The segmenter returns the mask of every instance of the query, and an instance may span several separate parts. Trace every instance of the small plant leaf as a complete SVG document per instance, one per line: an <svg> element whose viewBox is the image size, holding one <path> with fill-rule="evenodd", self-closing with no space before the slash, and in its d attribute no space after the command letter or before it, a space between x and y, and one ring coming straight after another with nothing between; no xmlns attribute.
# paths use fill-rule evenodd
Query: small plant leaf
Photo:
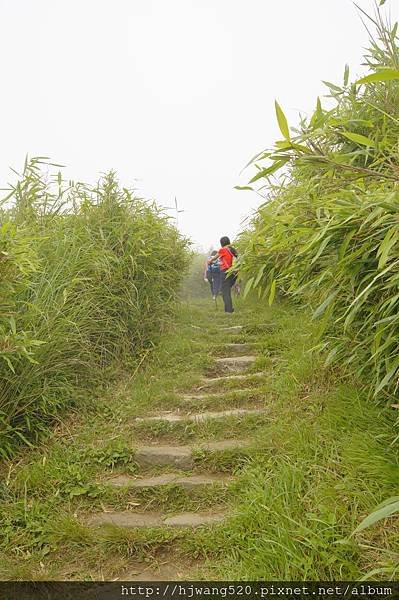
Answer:
<svg viewBox="0 0 399 600"><path fill-rule="evenodd" d="M353 534L355 534L363 530L381 520L389 517L399 512L399 500L392 499L392 502L388 503L384 503L384 505L371 513L362 521L354 531Z"/></svg>
<svg viewBox="0 0 399 600"><path fill-rule="evenodd" d="M275 107L277 119L279 126L281 132L284 138L288 141L290 140L290 136L288 124L287 120L280 106L276 100L275 103Z"/></svg>

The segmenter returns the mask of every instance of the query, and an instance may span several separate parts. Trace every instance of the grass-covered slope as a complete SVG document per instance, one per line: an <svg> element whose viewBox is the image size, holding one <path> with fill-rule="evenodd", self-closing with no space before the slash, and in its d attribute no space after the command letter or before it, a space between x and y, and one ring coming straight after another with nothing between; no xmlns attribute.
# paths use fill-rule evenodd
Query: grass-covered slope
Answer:
<svg viewBox="0 0 399 600"><path fill-rule="evenodd" d="M309 304L317 317L323 320L325 335L323 339L331 362L345 363L362 375L373 393L391 398L397 391L399 368L398 348L399 328L399 237L398 221L399 203L399 158L397 141L399 134L399 56L397 28L385 25L378 9L374 18L364 16L376 33L370 49L365 58L370 74L350 84L348 68L342 85L327 84L334 106L326 110L318 98L315 113L308 119L303 119L298 129L290 130L280 106L276 103L276 112L283 139L277 142L272 150L261 153L254 161L258 171L251 183L263 182L262 188L266 193L266 201L259 208L250 228L241 235L242 271L248 280L247 288L258 288L271 303L277 291ZM284 174L281 183L273 182L272 175L281 169Z"/></svg>
<svg viewBox="0 0 399 600"><path fill-rule="evenodd" d="M34 160L25 165L24 172L10 194L1 214L0 247L0 455L9 457L20 443L33 443L66 405L82 403L85 395L110 374L109 369L138 355L157 338L172 310L187 263L187 243L156 206L135 198L130 191L120 188L113 174L105 175L96 187L73 184L66 185L59 176L44 175L41 160Z"/></svg>

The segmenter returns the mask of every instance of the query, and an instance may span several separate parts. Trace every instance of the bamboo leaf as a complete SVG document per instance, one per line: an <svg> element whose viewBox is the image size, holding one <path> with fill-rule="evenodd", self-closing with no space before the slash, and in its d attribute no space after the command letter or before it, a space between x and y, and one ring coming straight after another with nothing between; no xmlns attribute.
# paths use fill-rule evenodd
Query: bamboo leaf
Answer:
<svg viewBox="0 0 399 600"><path fill-rule="evenodd" d="M275 107L277 119L281 133L286 140L290 140L290 134L287 120L280 106L276 100L275 102Z"/></svg>
<svg viewBox="0 0 399 600"><path fill-rule="evenodd" d="M317 252L313 258L310 264L314 264L320 256L330 240L332 236L330 235L329 234L321 243Z"/></svg>
<svg viewBox="0 0 399 600"><path fill-rule="evenodd" d="M349 75L349 65L347 64L345 65L344 78L344 86L346 87L348 85Z"/></svg>
<svg viewBox="0 0 399 600"><path fill-rule="evenodd" d="M254 277L250 277L246 283L243 295L244 298L246 298L252 287L254 281Z"/></svg>
<svg viewBox="0 0 399 600"><path fill-rule="evenodd" d="M263 274L265 269L267 265L265 264L263 264L259 270L255 280L254 281L254 287L257 287Z"/></svg>
<svg viewBox="0 0 399 600"><path fill-rule="evenodd" d="M392 69L382 69L360 79L355 82L360 85L362 84L366 84L380 82L390 81L394 80L399 79L399 71Z"/></svg>
<svg viewBox="0 0 399 600"><path fill-rule="evenodd" d="M275 146L280 149L288 149L292 148L292 145L291 141L284 140L280 140L275 142Z"/></svg>
<svg viewBox="0 0 399 600"><path fill-rule="evenodd" d="M317 307L313 314L313 319L315 319L321 315L336 297L339 291L340 290L336 289L324 300L322 304Z"/></svg>
<svg viewBox="0 0 399 600"><path fill-rule="evenodd" d="M381 243L377 252L377 256L380 256L378 266L379 270L384 267L387 263L390 251L397 241L398 237L398 233L396 227L388 230L387 234Z"/></svg>
<svg viewBox="0 0 399 600"><path fill-rule="evenodd" d="M394 363L394 364L385 376L379 383L375 390L375 395L377 395L391 380L396 373L399 367L399 359L397 359Z"/></svg>
<svg viewBox="0 0 399 600"><path fill-rule="evenodd" d="M249 182L249 183L253 183L258 180L262 178L272 174L278 170L285 165L289 159L288 157L286 158L277 160L269 167L265 169L260 170Z"/></svg>
<svg viewBox="0 0 399 600"><path fill-rule="evenodd" d="M323 81L323 82L326 86L330 88L331 91L336 91L334 92L342 93L343 91L343 89L336 85L332 83L327 81Z"/></svg>
<svg viewBox="0 0 399 600"><path fill-rule="evenodd" d="M340 134L352 141L361 145L375 147L375 142L369 138L363 135L350 132L340 132Z"/></svg>

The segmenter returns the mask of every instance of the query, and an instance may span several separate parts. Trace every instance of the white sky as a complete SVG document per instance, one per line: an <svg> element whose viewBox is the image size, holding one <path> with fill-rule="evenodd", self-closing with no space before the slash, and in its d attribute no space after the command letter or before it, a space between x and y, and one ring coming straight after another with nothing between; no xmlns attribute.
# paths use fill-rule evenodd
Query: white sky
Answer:
<svg viewBox="0 0 399 600"><path fill-rule="evenodd" d="M50 156L54 161L67 165L66 177L93 183L101 172L115 168L123 184L136 187L143 196L156 199L161 205L171 206L175 196L184 212L179 217L179 227L203 247L216 246L221 235L235 236L242 220L260 201L254 193L234 191L234 185L247 183L250 173L239 174L242 168L255 153L273 144L279 137L274 111L274 98L279 100L292 126L296 124L298 112L311 112L317 96L327 93L321 79L341 84L345 62L350 64L352 77L360 73L362 52L369 39L351 0L0 0L0 48L2 85L0 103L1 146L0 151L0 188L10 179L9 166L20 168L26 154ZM390 10L394 21L399 17L399 1L388 0L383 12ZM361 7L371 12L372 0L357 0Z"/></svg>

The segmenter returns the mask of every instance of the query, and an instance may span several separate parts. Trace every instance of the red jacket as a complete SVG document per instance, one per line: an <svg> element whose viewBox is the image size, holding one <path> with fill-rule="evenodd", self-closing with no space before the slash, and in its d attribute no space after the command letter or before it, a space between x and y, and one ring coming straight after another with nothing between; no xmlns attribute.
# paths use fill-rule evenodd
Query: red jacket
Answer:
<svg viewBox="0 0 399 600"><path fill-rule="evenodd" d="M228 269L232 266L233 260L237 255L235 249L229 247L229 246L225 246L221 248L220 249L218 253L220 260L220 267L222 271L224 271Z"/></svg>

